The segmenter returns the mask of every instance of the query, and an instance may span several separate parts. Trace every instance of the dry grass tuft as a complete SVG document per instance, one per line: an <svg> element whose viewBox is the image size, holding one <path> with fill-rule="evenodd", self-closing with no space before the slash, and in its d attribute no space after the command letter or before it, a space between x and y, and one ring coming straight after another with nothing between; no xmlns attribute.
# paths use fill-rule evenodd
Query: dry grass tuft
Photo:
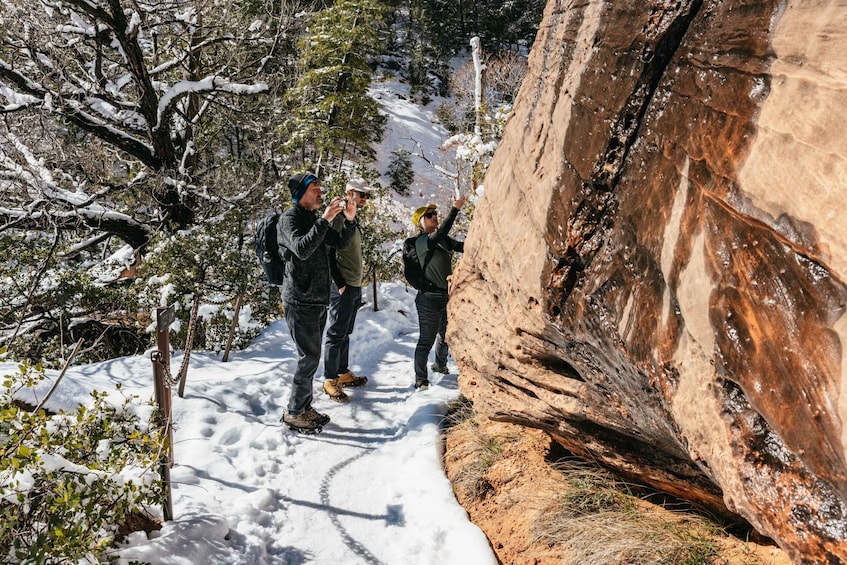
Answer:
<svg viewBox="0 0 847 565"><path fill-rule="evenodd" d="M698 514L681 511L688 506L668 507L664 497L652 495L642 500L643 487L627 484L609 472L580 460L568 459L551 467L550 461L563 453L544 432L504 422L496 422L474 412L472 403L461 397L450 408L445 420L444 466L458 499L474 521L488 536L499 562L547 565L791 565L790 559L777 548L740 540L726 533L722 526Z"/></svg>
<svg viewBox="0 0 847 565"><path fill-rule="evenodd" d="M453 487L459 495L471 500L483 498L493 487L485 475L496 462L503 458L502 441L509 441L513 438L492 435L485 433L474 417L475 413L471 402L464 397L460 397L448 407L443 426L445 429L454 428L461 429L467 433L469 440L465 445L465 454L470 454L470 462L461 468L453 479Z"/></svg>
<svg viewBox="0 0 847 565"><path fill-rule="evenodd" d="M720 528L700 516L686 513L658 512L632 494L629 486L604 470L576 460L565 460L555 465L563 474L566 486L549 509L541 514L536 526L537 540L550 545L560 545L566 549L569 563L584 565L648 564L665 565L711 565L724 562L720 559L720 548L715 536L721 533Z"/></svg>
<svg viewBox="0 0 847 565"><path fill-rule="evenodd" d="M442 428L445 430L457 426L474 418L475 414L473 405L471 401L465 397L460 395L457 399L454 400L448 405L446 414L442 423Z"/></svg>

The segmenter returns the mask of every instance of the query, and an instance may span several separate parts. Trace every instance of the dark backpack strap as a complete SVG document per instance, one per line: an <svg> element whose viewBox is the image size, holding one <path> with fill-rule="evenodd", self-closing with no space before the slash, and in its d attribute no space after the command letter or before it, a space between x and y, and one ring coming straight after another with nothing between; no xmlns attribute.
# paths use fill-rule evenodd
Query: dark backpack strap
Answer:
<svg viewBox="0 0 847 565"><path fill-rule="evenodd" d="M432 291L435 287L434 283L433 283L426 278L426 268L433 256L435 249L434 247L430 249L427 241L427 251L421 263L421 255L417 252L418 260L421 264L422 271L422 275L424 279L428 285L427 291ZM428 234L421 234L416 241L416 253L417 251L417 243L423 238L428 238Z"/></svg>
<svg viewBox="0 0 847 565"><path fill-rule="evenodd" d="M423 238L429 237L425 234L423 234L416 239L416 252L418 260L421 264L422 269L425 271L427 265L431 259L436 248L429 249L427 245L427 252L424 256L422 263L421 260L421 254L417 252L417 243Z"/></svg>

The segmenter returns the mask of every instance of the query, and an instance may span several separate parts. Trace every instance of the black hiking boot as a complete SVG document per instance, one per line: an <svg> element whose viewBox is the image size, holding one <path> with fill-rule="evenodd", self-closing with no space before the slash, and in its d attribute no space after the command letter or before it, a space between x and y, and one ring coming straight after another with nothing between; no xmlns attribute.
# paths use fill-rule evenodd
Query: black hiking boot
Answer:
<svg viewBox="0 0 847 565"><path fill-rule="evenodd" d="M441 365L437 363L433 363L431 366L432 371L444 374L449 374L449 370L446 364Z"/></svg>
<svg viewBox="0 0 847 565"><path fill-rule="evenodd" d="M427 390L429 387L429 381L427 380L417 380L414 385L414 389L417 391Z"/></svg>

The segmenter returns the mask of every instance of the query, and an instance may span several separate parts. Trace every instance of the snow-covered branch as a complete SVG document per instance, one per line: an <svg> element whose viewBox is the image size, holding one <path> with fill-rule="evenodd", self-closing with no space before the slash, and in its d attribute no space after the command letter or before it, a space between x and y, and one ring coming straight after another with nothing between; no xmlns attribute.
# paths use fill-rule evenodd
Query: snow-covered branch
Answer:
<svg viewBox="0 0 847 565"><path fill-rule="evenodd" d="M71 210L49 209L41 209L35 212L26 208L18 208L0 207L0 218L4 223L0 228L0 232L11 228L35 231L42 231L55 229L64 230L78 229L80 222L87 227L111 235L116 235L134 248L139 248L149 240L152 234L149 227L126 214L110 210L105 210L97 206L90 206Z"/></svg>
<svg viewBox="0 0 847 565"><path fill-rule="evenodd" d="M179 81L160 97L157 112L157 120L153 130L160 128L166 118L180 99L190 94L200 94L220 92L238 95L255 95L269 90L267 84L259 83L251 85L234 83L215 75L211 75L199 81Z"/></svg>
<svg viewBox="0 0 847 565"><path fill-rule="evenodd" d="M430 159L425 153L422 144L416 139L412 138L411 140L418 146L418 153L414 154L420 158L436 170L448 178L455 180L457 180L459 176L456 172L447 170Z"/></svg>
<svg viewBox="0 0 847 565"><path fill-rule="evenodd" d="M19 72L7 61L0 59L0 79L12 85L17 86L21 93L16 92L9 87L0 82L0 93L7 97L7 99L16 99L28 96L32 103L43 99L47 92L41 85Z"/></svg>
<svg viewBox="0 0 847 565"><path fill-rule="evenodd" d="M0 126L0 220L7 227L78 229L77 240L89 240L99 231L117 235L136 246L162 227L180 229L230 208L243 197L243 184L232 181L247 173L263 179L263 173L244 169L266 161L275 124L268 109L251 102L267 92L278 93L290 78L287 60L262 66L269 54L280 48L280 38L291 33L289 7L279 6L279 14L266 13L261 19L238 3L211 3L177 0L5 0L0 20L0 112L6 119ZM36 209L27 205L38 200Z"/></svg>

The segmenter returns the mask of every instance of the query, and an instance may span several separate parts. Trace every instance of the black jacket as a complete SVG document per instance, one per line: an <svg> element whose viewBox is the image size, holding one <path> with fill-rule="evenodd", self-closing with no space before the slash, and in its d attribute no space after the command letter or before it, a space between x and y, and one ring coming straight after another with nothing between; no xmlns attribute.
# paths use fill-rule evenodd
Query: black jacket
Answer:
<svg viewBox="0 0 847 565"><path fill-rule="evenodd" d="M288 250L282 294L284 304L294 303L328 305L330 290L330 271L329 254L330 248L337 248L346 244L352 235L356 223L345 221L340 233L332 229L329 222L298 204L294 204L281 215L277 229L281 255L284 249Z"/></svg>
<svg viewBox="0 0 847 565"><path fill-rule="evenodd" d="M439 291L446 292L448 287L447 279L452 273L452 260L453 252L464 253L464 241L456 240L448 235L459 212L458 208L452 207L448 215L442 222L438 229L426 237L426 249L417 249L419 256L423 257L428 250L433 250L430 260L426 267L425 276Z"/></svg>

